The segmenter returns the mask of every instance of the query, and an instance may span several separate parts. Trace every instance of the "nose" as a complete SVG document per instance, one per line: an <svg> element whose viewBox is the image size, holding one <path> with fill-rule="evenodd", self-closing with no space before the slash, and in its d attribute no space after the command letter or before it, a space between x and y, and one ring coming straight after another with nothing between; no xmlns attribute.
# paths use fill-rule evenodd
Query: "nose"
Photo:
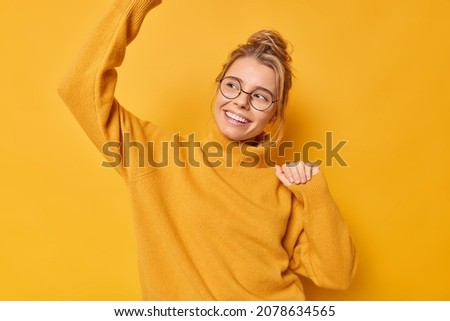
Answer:
<svg viewBox="0 0 450 321"><path fill-rule="evenodd" d="M250 109L250 93L244 92L246 91L241 90L240 94L234 99L234 102L239 108Z"/></svg>

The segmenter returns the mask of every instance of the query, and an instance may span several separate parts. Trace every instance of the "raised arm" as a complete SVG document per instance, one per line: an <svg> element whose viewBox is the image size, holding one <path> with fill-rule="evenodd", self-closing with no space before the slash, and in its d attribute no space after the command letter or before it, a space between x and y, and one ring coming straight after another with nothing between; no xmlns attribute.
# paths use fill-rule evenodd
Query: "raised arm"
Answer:
<svg viewBox="0 0 450 321"><path fill-rule="evenodd" d="M330 194L324 174L318 171L306 184L290 184L288 187L296 197L297 201L290 220L283 244L291 257L290 268L296 272L309 278L319 287L334 289L344 289L349 286L354 276L356 268L356 253L348 229L335 202Z"/></svg>
<svg viewBox="0 0 450 321"><path fill-rule="evenodd" d="M115 67L120 66L123 61L127 45L135 38L148 11L160 4L162 0L115 0L110 9L87 40L74 62L70 67L58 87L58 92L65 103L72 112L84 130L100 151L107 142L121 142L123 134L128 132L133 140L144 141L159 135L156 128L152 125L139 119L121 107L115 98L114 93L117 81L117 74ZM127 174L125 170L119 166L118 171L123 175Z"/></svg>

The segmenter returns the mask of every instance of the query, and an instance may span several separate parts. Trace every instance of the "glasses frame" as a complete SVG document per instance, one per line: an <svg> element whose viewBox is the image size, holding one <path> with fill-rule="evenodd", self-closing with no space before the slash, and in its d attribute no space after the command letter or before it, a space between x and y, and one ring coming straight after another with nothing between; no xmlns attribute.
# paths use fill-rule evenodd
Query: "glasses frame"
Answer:
<svg viewBox="0 0 450 321"><path fill-rule="evenodd" d="M249 96L248 101L249 99L250 104L255 110L262 111L268 110L272 105L278 102L279 101L273 99L274 95L267 89L263 88L257 88L254 90L250 92L245 91L242 89L242 85L240 80L236 77L232 76L226 76L228 77L224 77L218 82L220 83L219 88L220 93L221 92L222 96L230 100L239 97L242 92L248 95ZM252 101L252 97L253 93L258 90L263 90L269 93L272 98L272 100L269 106L263 109L256 108L253 104ZM226 79L232 79L236 81L239 85L239 91L236 96L232 97L227 96L223 93L222 88L222 81Z"/></svg>

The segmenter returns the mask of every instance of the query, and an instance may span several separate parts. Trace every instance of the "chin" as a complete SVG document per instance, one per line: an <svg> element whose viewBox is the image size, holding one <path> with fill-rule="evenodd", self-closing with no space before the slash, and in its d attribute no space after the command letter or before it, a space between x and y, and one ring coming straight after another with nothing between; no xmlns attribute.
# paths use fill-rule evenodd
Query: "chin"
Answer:
<svg viewBox="0 0 450 321"><path fill-rule="evenodd" d="M247 138L241 134L237 133L233 130L223 129L219 127L221 133L229 139L235 141L240 141L247 140Z"/></svg>
<svg viewBox="0 0 450 321"><path fill-rule="evenodd" d="M247 124L247 126L238 125L230 123L226 118L223 112L216 115L216 123L219 130L224 136L233 141L246 141L251 140L258 135L251 133L255 131L255 128L252 128L254 124Z"/></svg>

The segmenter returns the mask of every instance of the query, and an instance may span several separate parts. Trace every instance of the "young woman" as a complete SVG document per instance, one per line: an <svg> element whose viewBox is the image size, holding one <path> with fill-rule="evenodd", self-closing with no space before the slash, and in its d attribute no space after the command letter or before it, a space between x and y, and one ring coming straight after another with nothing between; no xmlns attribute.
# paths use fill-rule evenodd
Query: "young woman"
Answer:
<svg viewBox="0 0 450 321"><path fill-rule="evenodd" d="M291 83L290 58L286 51L286 43L276 32L262 31L250 37L249 42L234 51L217 79L217 95L214 105L214 122L209 137L199 142L163 129L149 122L141 120L122 107L114 96L117 74L115 68L123 62L126 46L135 38L148 11L160 4L162 0L116 0L88 41L59 86L59 93L95 145L108 156L112 156L110 146L117 148L121 161L115 166L130 190L136 227L140 274L144 300L304 300L304 295L300 275L310 278L318 286L339 289L347 288L355 272L355 253L347 228L329 192L323 173L316 167L309 167L301 162L288 166L268 166L264 130L272 127L274 136L278 141L284 125L284 112ZM152 160L142 161L142 155L150 155Z"/></svg>

